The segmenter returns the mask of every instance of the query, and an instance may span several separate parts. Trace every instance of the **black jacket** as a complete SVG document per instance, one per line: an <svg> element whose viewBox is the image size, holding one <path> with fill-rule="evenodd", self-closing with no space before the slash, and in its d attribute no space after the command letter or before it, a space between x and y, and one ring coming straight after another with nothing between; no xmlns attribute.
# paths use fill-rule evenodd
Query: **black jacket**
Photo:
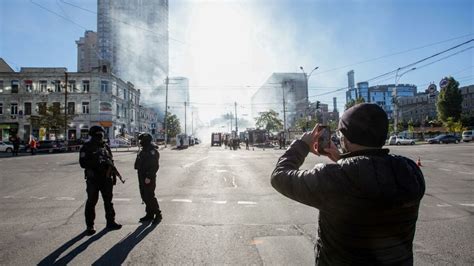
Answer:
<svg viewBox="0 0 474 266"><path fill-rule="evenodd" d="M112 153L109 147L106 143L102 142L98 142L91 139L83 144L80 150L80 155L79 162L81 167L85 169L85 174L87 179L101 180L106 178L106 173L110 166L113 166L113 158Z"/></svg>
<svg viewBox="0 0 474 266"><path fill-rule="evenodd" d="M284 195L299 202L319 209L319 222L316 261L318 265L409 265L413 264L412 246L420 201L425 191L424 175L413 161L401 156L390 155L388 149L375 149L346 154L335 164L317 164L312 170L298 170L309 152L309 146L301 140L296 140L279 160L271 178L271 183L274 188Z"/></svg>
<svg viewBox="0 0 474 266"><path fill-rule="evenodd" d="M156 174L159 168L159 161L160 155L155 145L146 145L142 149L137 155L134 168L138 171L138 176L141 178L156 178Z"/></svg>

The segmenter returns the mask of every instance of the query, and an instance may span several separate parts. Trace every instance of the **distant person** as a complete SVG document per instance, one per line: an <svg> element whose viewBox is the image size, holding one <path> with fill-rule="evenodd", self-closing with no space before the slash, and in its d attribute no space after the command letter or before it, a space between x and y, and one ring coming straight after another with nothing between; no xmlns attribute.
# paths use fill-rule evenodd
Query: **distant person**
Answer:
<svg viewBox="0 0 474 266"><path fill-rule="evenodd" d="M154 223L158 223L162 220L162 216L158 202L155 196L156 180L156 174L159 168L159 159L160 155L156 147L152 142L152 136L147 133L143 133L138 136L139 143L142 148L137 155L134 168L137 170L138 174L139 189L142 200L146 206L146 215L138 221L143 222L151 221Z"/></svg>
<svg viewBox="0 0 474 266"><path fill-rule="evenodd" d="M11 138L12 146L13 144L12 156L18 156L19 149L21 140L20 141L19 137L16 135Z"/></svg>
<svg viewBox="0 0 474 266"><path fill-rule="evenodd" d="M121 229L122 225L115 223L115 213L112 201L113 194L114 178L108 173L111 173L110 168L114 167L112 153L108 145L105 143L104 138L105 130L100 126L92 126L89 130L90 140L85 143L80 150L80 166L85 169L87 199L85 207L86 235L94 235L96 231L94 227L95 213L95 206L98 202L99 192L101 193L104 202L105 216L107 223L106 228L110 230L116 230Z"/></svg>
<svg viewBox="0 0 474 266"><path fill-rule="evenodd" d="M341 142L342 154L338 151L334 143L329 142L329 148L317 150L323 130L318 124L312 132L304 133L301 139L294 141L278 162L271 176L271 184L277 191L296 201L319 209L318 236L316 247L316 265L413 265L413 242L420 203L425 191L425 181L422 173L415 163L406 157L389 154L389 150L383 148L388 131L388 121L386 112L376 104L364 103L353 106L345 111L340 120L337 132ZM299 170L309 152L319 155L324 155L336 163L330 164L317 164L312 170Z"/></svg>
<svg viewBox="0 0 474 266"><path fill-rule="evenodd" d="M246 150L249 150L249 139L247 138L245 138Z"/></svg>
<svg viewBox="0 0 474 266"><path fill-rule="evenodd" d="M37 143L34 137L32 137L29 144L31 153L31 155L35 155L36 153L37 147Z"/></svg>

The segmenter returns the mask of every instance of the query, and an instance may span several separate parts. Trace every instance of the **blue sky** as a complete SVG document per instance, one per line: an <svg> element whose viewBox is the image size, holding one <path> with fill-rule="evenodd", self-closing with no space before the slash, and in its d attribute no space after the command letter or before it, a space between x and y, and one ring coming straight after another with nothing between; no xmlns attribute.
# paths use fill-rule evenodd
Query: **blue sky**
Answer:
<svg viewBox="0 0 474 266"><path fill-rule="evenodd" d="M252 93L274 72L299 72L299 65L308 70L320 66L310 79L310 99L330 103L333 96L338 98L340 110L345 102L345 91L331 93L337 88L347 86L347 71L354 69L356 82L363 81L474 38L474 1L408 0L395 1L383 0L350 0L317 1L302 0L284 1L280 0L252 1L176 1L170 0L169 28L171 37L183 42L170 41L170 76L189 76L193 101L209 103L211 95L221 94L215 101L224 103L235 100L247 104ZM25 66L66 66L71 72L76 70L76 42L86 29L96 30L96 15L66 4L61 0L0 0L0 55L14 68ZM464 52L428 66L405 74L399 82L419 85L418 91L424 90L428 82L438 83L443 76L452 75L460 80L461 86L474 83L473 49ZM433 44L427 47L332 71L327 70L423 46ZM96 11L96 0L63 0L88 9ZM52 14L34 3L41 5L58 14ZM453 52L473 46L473 42ZM393 77L382 84L395 82ZM319 97L314 96L322 93L329 93ZM76 22L74 24L58 15ZM216 89L211 89L199 91L203 87Z"/></svg>

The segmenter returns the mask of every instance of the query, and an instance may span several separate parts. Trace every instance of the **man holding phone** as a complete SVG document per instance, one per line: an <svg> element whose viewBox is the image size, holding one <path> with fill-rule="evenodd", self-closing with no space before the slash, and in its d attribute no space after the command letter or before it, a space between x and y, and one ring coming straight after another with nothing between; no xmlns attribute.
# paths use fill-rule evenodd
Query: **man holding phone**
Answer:
<svg viewBox="0 0 474 266"><path fill-rule="evenodd" d="M319 209L318 238L315 248L316 256L316 265L413 265L413 242L420 201L425 191L424 175L413 161L405 157L389 154L389 149L383 149L388 131L388 118L384 110L376 104L364 103L353 106L345 111L341 118L336 132L340 140L341 152L330 139L330 133L328 128L316 125L312 132L305 133L300 140L294 141L278 162L271 176L271 184L280 193L299 202ZM335 163L329 164L318 163L312 170L299 170L309 152L326 156Z"/></svg>

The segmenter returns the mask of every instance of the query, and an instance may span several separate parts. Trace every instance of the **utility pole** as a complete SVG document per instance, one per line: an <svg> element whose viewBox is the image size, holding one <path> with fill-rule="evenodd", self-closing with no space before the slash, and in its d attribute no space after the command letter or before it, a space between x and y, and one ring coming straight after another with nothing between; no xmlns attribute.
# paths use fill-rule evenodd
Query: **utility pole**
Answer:
<svg viewBox="0 0 474 266"><path fill-rule="evenodd" d="M286 137L286 106L285 93L284 86L285 88L285 83L282 83L282 93L283 109L283 117L284 115L283 128L285 130L283 130Z"/></svg>
<svg viewBox="0 0 474 266"><path fill-rule="evenodd" d="M192 110L192 118L191 116L192 121L191 119L192 125L192 130L191 133L192 131L191 135L194 135L194 113Z"/></svg>
<svg viewBox="0 0 474 266"><path fill-rule="evenodd" d="M68 93L68 74L69 73L65 72L65 95L64 118L64 138L66 142L67 140L67 128L68 130L67 123L67 109L68 101L67 103Z"/></svg>
<svg viewBox="0 0 474 266"><path fill-rule="evenodd" d="M169 77L167 76L165 80L166 90L165 95L165 112L164 123L165 137L164 135L165 143L165 149L167 146L168 136L167 127L168 105L168 91Z"/></svg>
<svg viewBox="0 0 474 266"><path fill-rule="evenodd" d="M185 117L184 121L185 135L187 135L187 107L186 109L187 105L187 103L185 100L184 105L184 111L185 109L184 116Z"/></svg>
<svg viewBox="0 0 474 266"><path fill-rule="evenodd" d="M237 102L234 103L235 111L235 127L236 135L238 135L238 123L237 108Z"/></svg>

